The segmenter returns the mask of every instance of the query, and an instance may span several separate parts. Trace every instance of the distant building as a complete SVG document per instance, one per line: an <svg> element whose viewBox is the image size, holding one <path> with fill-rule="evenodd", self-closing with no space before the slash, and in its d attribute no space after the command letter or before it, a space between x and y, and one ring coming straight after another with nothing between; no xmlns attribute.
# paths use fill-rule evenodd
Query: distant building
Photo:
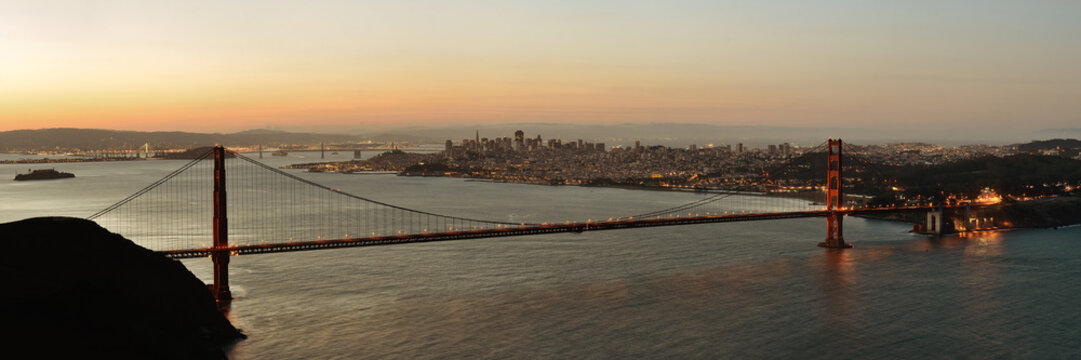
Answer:
<svg viewBox="0 0 1081 360"><path fill-rule="evenodd" d="M514 134L514 142L513 146L515 151L520 151L524 149L525 148L524 139L524 132L521 130L517 130Z"/></svg>
<svg viewBox="0 0 1081 360"><path fill-rule="evenodd" d="M1050 156L1057 156L1061 155L1063 151L1061 147L1055 147L1057 148L1047 149L1043 149L1039 150L1039 154L1041 155Z"/></svg>

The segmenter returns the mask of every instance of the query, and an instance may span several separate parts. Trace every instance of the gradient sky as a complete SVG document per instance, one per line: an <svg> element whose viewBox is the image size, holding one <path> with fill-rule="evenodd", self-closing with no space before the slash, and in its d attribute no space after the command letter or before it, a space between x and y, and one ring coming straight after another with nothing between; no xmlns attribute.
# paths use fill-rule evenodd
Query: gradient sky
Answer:
<svg viewBox="0 0 1081 360"><path fill-rule="evenodd" d="M294 130L522 122L588 123L669 122L748 125L966 129L1081 128L1081 0L865 1L586 1L314 1L226 0L150 1L0 0L0 130L54 127L78 127L144 130L229 131L269 127Z"/></svg>

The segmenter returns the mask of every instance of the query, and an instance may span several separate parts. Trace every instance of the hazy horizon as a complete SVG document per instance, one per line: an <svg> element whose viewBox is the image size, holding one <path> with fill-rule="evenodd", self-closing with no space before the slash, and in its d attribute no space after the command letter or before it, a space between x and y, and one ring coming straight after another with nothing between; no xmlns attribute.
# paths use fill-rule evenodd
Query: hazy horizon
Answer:
<svg viewBox="0 0 1081 360"><path fill-rule="evenodd" d="M1004 145L1025 143L1038 140L1081 138L1081 128L1050 129L1004 134L980 133L961 138L955 133L922 133L918 131L883 132L873 128L843 128L725 125L682 123L565 124L557 123L507 123L501 124L445 125L420 125L374 129L350 128L319 128L294 129L278 127L245 129L238 131L213 131L209 132L176 130L144 131L129 129L85 128L49 128L9 130L0 132L69 129L157 133L229 134L248 133L252 134L280 132L285 133L367 137L383 141L396 141L417 143L440 144L449 139L457 143L464 139L471 139L477 135L488 138L511 137L516 130L522 130L530 138L540 135L545 139L584 139L588 141L605 142L610 145L631 144L635 140L642 140L643 144L674 146L744 143L751 147L788 142L797 145L815 145L829 138L840 138L851 144L868 145L919 142L942 145Z"/></svg>

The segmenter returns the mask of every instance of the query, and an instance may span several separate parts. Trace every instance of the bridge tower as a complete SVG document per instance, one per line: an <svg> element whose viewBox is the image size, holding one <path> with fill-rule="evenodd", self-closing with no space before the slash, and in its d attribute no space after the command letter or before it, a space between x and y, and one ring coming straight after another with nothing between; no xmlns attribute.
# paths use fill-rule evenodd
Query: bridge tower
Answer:
<svg viewBox="0 0 1081 360"><path fill-rule="evenodd" d="M225 149L221 146L215 146L213 150L214 154L214 170L213 215L213 244L214 250L211 255L214 273L214 282L210 289L219 306L227 305L232 299L228 281L229 277L228 268L230 254L228 250L228 236L226 190L225 155Z"/></svg>
<svg viewBox="0 0 1081 360"><path fill-rule="evenodd" d="M820 242L818 246L829 248L851 248L850 244L845 243L843 236L842 222L844 214L838 211L842 210L843 199L842 168L843 170L842 157L842 141L839 139L828 139L827 154L827 182L826 186L827 224L827 236L824 242Z"/></svg>

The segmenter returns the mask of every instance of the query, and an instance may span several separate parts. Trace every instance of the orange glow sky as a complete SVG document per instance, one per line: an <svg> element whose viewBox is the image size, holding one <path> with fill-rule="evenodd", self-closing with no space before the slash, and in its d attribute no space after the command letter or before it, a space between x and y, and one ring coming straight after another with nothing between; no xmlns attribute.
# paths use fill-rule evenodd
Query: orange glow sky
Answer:
<svg viewBox="0 0 1081 360"><path fill-rule="evenodd" d="M791 126L1056 128L1081 127L1081 2L1067 0L865 1L470 1L186 1L178 2L57 0L0 2L0 130L64 127L225 132L267 127L300 130L417 125L525 122L584 123L663 122Z"/></svg>

